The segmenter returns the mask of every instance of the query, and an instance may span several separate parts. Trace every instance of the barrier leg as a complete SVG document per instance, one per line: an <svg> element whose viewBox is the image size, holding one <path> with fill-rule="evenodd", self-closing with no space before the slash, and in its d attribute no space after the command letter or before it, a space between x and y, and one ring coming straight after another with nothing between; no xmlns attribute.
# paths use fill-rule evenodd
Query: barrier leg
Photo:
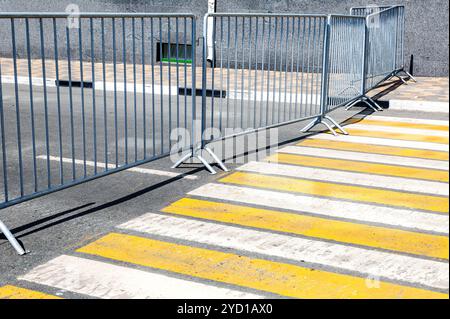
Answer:
<svg viewBox="0 0 450 319"><path fill-rule="evenodd" d="M403 72L412 80L416 83L418 82L416 78L407 71L406 70L402 70L402 72Z"/></svg>
<svg viewBox="0 0 450 319"><path fill-rule="evenodd" d="M11 244L15 250L16 250L19 255L23 255L26 253L25 251L14 236L2 221L0 219L0 233L3 233L7 239Z"/></svg>
<svg viewBox="0 0 450 319"><path fill-rule="evenodd" d="M172 166L172 168L176 168L180 166L182 163L191 158L197 158L205 167L211 174L215 174L217 173L211 165L206 160L201 154L202 148L198 147L198 148L192 150L188 153L185 155ZM203 150L207 151L218 165L221 169L227 172L229 170L228 169L225 165L211 149L207 147L204 147Z"/></svg>
<svg viewBox="0 0 450 319"><path fill-rule="evenodd" d="M224 163L223 163L211 149L207 147L205 147L205 149L211 156L214 160L219 166L223 171L228 172L228 170Z"/></svg>
<svg viewBox="0 0 450 319"><path fill-rule="evenodd" d="M383 108L371 98L366 95L364 95L364 96L357 100L356 100L346 107L345 110L348 110L354 106L359 102L363 102L373 110L376 112L381 111L383 111ZM368 102L370 101L371 103Z"/></svg>
<svg viewBox="0 0 450 319"><path fill-rule="evenodd" d="M326 126L331 133L335 136L338 136L337 132L325 121L322 120L324 119L320 117L318 118L317 118L312 121L302 129L301 130L302 133L306 133L308 131L313 127L318 124L322 124ZM338 127L337 125L336 127Z"/></svg>
<svg viewBox="0 0 450 319"><path fill-rule="evenodd" d="M338 123L332 118L330 116L326 115L325 118L328 120L337 128L345 135L349 135L349 133Z"/></svg>
<svg viewBox="0 0 450 319"><path fill-rule="evenodd" d="M318 118L316 118L312 121L302 129L301 130L302 133L306 133L308 131L317 124L320 123L320 119Z"/></svg>

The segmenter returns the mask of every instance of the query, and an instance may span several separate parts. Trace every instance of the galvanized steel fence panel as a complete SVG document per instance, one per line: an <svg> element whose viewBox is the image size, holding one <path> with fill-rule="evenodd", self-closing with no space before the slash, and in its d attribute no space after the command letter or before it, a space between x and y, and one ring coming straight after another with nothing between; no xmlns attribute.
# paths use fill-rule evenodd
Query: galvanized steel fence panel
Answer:
<svg viewBox="0 0 450 319"><path fill-rule="evenodd" d="M203 107L203 127L214 133L206 138L205 142L236 135L236 129L245 132L315 117L321 114L324 48L327 25L327 15L237 14L210 14L205 17L204 37L206 44L205 56L211 58L210 65L204 65L204 88L207 92ZM212 52L209 43L214 43Z"/></svg>
<svg viewBox="0 0 450 319"><path fill-rule="evenodd" d="M396 6L388 9L371 14L366 17L367 21L366 63L366 90L371 90L390 76L396 71L403 68L403 52L404 8L400 6Z"/></svg>
<svg viewBox="0 0 450 319"><path fill-rule="evenodd" d="M365 31L366 19L362 17L337 15L332 15L329 19L329 44L326 75L327 79L326 89L327 99L325 106L325 113L343 105L363 95L364 75L365 43Z"/></svg>
<svg viewBox="0 0 450 319"><path fill-rule="evenodd" d="M195 87L196 72L195 53L196 25L195 16L188 14L83 14L72 18L64 14L1 14L0 27L12 36L0 40L2 55L0 66L0 130L1 137L0 182L0 209L19 202L166 156L171 153L172 144L170 135L173 128L192 129L192 120L195 115L195 94L190 95L187 91ZM162 62L163 50L162 43L168 43L167 64ZM188 55L195 59L191 65L181 62Z"/></svg>

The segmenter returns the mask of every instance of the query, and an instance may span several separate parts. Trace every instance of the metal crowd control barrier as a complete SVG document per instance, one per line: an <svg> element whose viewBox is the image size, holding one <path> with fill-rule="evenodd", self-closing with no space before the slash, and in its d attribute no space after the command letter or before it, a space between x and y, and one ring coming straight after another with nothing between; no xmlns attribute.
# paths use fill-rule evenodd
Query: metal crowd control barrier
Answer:
<svg viewBox="0 0 450 319"><path fill-rule="evenodd" d="M376 111L383 109L366 94L382 82L404 71L404 6L388 6L374 12L372 8L352 8L353 15L251 14L206 14L201 39L201 112L197 112L196 42L196 17L190 14L81 14L74 16L63 14L0 14L0 30L9 30L10 38L0 38L0 132L1 136L0 185L3 198L0 209L185 150L189 150L173 167L191 158L198 158L211 173L216 172L203 156L205 150L224 171L228 169L207 145L214 141L310 119L311 121L302 131L306 132L318 124L323 124L336 136L336 129L348 134L328 113L344 105L348 110L360 100ZM175 149L171 139L172 129L188 129L192 135L188 142ZM25 252L5 225L0 220L0 229L20 255Z"/></svg>
<svg viewBox="0 0 450 319"><path fill-rule="evenodd" d="M381 6L372 6L365 7L355 7L350 9L350 14L368 17L368 22L370 27L374 27L375 30L378 25L386 29L386 26L381 25L385 23L391 24L390 28L395 34L395 53L394 55L395 61L393 69L389 71L385 78L381 79L379 83L392 77L397 77L406 84L408 83L401 77L397 75L403 73L410 79L417 82L415 78L407 71L405 69L405 56L404 52L405 30L405 7L397 5ZM367 40L370 41L371 37L370 35Z"/></svg>
<svg viewBox="0 0 450 319"><path fill-rule="evenodd" d="M170 155L172 146L170 136L173 127L192 129L197 95L188 96L188 90L195 90L196 70L195 56L196 20L192 14L110 14L85 13L74 16L63 14L0 13L0 30L12 36L0 39L2 57L0 61L0 131L1 137L0 182L0 209ZM25 253L4 224L0 222L0 231L7 237L19 254Z"/></svg>

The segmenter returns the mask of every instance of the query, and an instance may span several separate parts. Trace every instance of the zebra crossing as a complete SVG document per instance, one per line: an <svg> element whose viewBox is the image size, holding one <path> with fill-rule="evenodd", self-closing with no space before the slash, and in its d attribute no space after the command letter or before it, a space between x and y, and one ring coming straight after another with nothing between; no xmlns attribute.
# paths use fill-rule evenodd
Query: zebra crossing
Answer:
<svg viewBox="0 0 450 319"><path fill-rule="evenodd" d="M346 127L351 135L335 137L325 132L309 137L294 145L281 148L277 153L259 162L250 162L221 178L191 191L183 198L158 211L149 211L137 218L117 226L114 231L66 255L62 255L30 271L19 278L19 283L32 283L45 291L49 288L71 292L95 298L330 298L448 298L449 282L449 144L449 122L442 121L370 116L364 119L349 122ZM0 298L52 298L49 294L13 286L0 287Z"/></svg>

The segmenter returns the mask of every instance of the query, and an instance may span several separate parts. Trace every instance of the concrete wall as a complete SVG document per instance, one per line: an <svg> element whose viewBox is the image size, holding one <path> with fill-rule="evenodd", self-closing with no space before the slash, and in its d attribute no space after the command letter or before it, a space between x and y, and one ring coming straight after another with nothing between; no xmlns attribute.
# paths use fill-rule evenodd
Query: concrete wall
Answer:
<svg viewBox="0 0 450 319"><path fill-rule="evenodd" d="M372 1L350 0L217 0L217 12L249 12L328 13L347 13L351 6L374 4L378 5L397 3L406 5L406 31L405 52L407 63L410 56L414 54L414 74L421 76L448 76L449 69L448 64L449 57L448 50L448 25L449 5L447 0L382 0ZM0 0L0 11L37 11L41 12L56 11L64 11L68 4L76 3L82 11L113 12L191 12L200 17L207 13L207 0L112 0L80 0L76 1L56 0ZM201 18L198 23L197 34L201 33ZM0 37L5 38L1 33L0 29Z"/></svg>

